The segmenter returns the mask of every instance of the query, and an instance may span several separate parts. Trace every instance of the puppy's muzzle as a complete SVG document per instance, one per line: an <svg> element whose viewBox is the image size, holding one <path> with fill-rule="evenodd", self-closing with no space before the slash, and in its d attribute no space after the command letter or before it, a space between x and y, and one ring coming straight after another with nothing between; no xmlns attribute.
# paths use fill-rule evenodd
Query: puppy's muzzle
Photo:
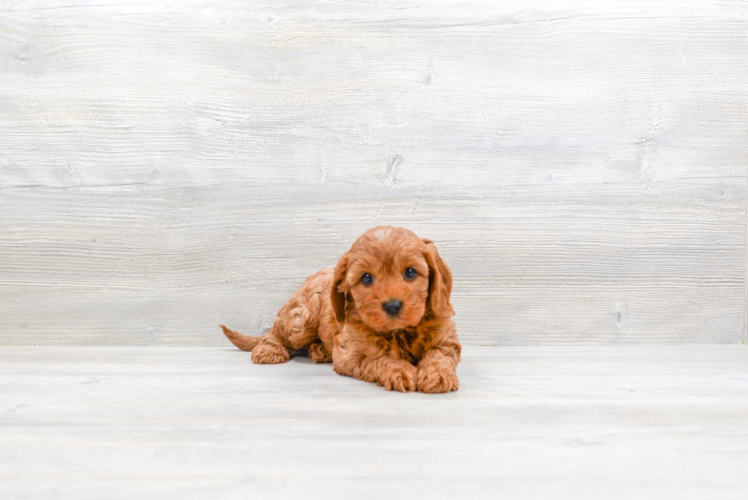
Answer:
<svg viewBox="0 0 748 500"><path fill-rule="evenodd" d="M399 300L390 300L390 301L383 303L382 306L385 311L389 315L394 317L398 315L402 308L403 303Z"/></svg>

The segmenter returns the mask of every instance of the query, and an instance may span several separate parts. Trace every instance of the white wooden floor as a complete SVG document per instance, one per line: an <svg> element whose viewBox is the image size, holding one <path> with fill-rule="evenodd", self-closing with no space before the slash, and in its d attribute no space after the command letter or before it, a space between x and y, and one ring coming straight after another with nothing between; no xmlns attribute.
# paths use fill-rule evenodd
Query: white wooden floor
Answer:
<svg viewBox="0 0 748 500"><path fill-rule="evenodd" d="M252 366L249 355L232 348L32 347L0 347L0 494L1 498L183 498L530 498L745 499L748 492L748 348L733 346L467 347L460 368L461 391L441 396L389 393L373 385L334 375L330 365L315 365L302 357L280 366Z"/></svg>

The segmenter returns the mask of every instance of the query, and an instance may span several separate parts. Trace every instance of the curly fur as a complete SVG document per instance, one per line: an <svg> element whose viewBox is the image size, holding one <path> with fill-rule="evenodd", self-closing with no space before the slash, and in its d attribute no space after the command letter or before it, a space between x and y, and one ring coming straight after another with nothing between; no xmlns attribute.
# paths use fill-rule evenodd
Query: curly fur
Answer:
<svg viewBox="0 0 748 500"><path fill-rule="evenodd" d="M235 346L252 353L252 361L261 365L288 362L291 350L303 350L317 363L332 362L337 373L381 385L388 390L440 393L457 390L460 385L455 371L460 359L461 347L451 316L455 315L450 300L452 276L448 266L444 263L432 241L420 238L406 229L382 226L369 230L356 240L349 251L340 258L335 268L324 269L311 276L280 310L274 323L267 334L257 337L243 335L220 325L225 334ZM382 305L391 300L400 300L403 306L397 315L387 314ZM369 273L374 281L368 285L362 282L362 275ZM418 274L413 278L406 277L404 273L410 267Z"/></svg>

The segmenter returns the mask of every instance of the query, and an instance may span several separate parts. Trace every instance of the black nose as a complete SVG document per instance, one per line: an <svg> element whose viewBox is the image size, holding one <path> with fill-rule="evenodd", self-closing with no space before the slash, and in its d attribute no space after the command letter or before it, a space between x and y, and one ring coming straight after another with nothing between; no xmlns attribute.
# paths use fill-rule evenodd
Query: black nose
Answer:
<svg viewBox="0 0 748 500"><path fill-rule="evenodd" d="M382 307L389 315L393 316L397 316L402 308L402 302L399 300L390 300L390 301L383 303Z"/></svg>

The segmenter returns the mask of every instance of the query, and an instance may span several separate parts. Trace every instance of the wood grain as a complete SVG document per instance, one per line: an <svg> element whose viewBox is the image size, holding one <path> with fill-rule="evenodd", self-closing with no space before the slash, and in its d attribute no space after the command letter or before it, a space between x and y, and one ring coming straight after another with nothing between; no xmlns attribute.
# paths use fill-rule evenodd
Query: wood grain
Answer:
<svg viewBox="0 0 748 500"><path fill-rule="evenodd" d="M216 327L219 322L249 332L263 329L304 276L332 263L363 230L379 224L403 225L435 240L457 275L454 299L460 336L467 344L740 343L744 327L747 150L746 83L748 76L745 2L584 2L569 6L546 1L507 5L500 2L361 3L187 1L173 5L132 1L110 5L63 2L5 2L0 9L0 345L218 345L224 341Z"/></svg>
<svg viewBox="0 0 748 500"><path fill-rule="evenodd" d="M390 393L378 387L332 373L331 365L315 365L301 357L279 366L252 366L248 354L232 348L106 347L6 347L0 350L0 496L4 498L109 499L132 498L371 498L678 499L743 499L747 490L748 432L744 420L748 409L748 347L738 346L703 346L528 347L467 347L458 370L462 385L458 392L440 396Z"/></svg>

